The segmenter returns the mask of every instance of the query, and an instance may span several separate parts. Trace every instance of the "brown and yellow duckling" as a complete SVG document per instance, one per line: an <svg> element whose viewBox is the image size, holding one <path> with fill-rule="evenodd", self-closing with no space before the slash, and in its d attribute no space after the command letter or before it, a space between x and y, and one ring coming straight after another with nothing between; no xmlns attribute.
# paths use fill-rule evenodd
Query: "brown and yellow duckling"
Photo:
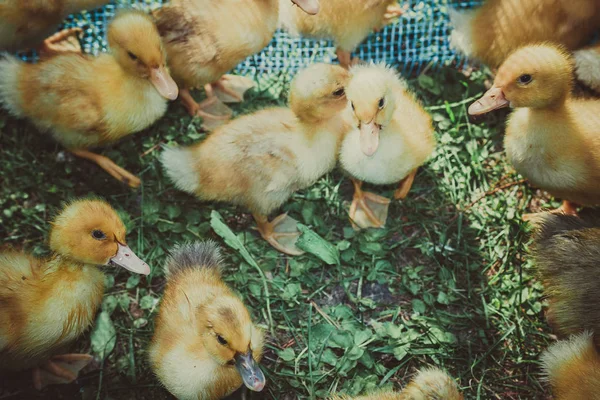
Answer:
<svg viewBox="0 0 600 400"><path fill-rule="evenodd" d="M67 205L52 223L49 242L52 253L50 257L41 259L22 252L12 251L0 253L0 370L22 370L33 368L34 386L39 389L50 383L67 383L76 379L78 373L92 358L86 354L70 354L58 355L90 327L103 298L104 288L104 275L98 267L104 265L114 265L123 267L133 272L146 275L150 273L149 267L135 255L127 245L125 239L126 229L121 220L111 206L100 200L78 200Z"/></svg>
<svg viewBox="0 0 600 400"><path fill-rule="evenodd" d="M166 265L167 283L156 322L154 335L149 351L152 368L160 381L173 395L182 400L218 400L237 390L242 384L254 391L261 391L265 384L265 377L258 364L262 355L264 339L264 334L252 321L249 313L243 302L222 280L222 263L218 248L213 242L198 242L176 247Z"/></svg>
<svg viewBox="0 0 600 400"><path fill-rule="evenodd" d="M29 119L40 130L50 132L54 138L76 156L88 159L96 163L115 178L137 188L141 183L139 179L104 156L90 152L87 148L112 143L150 126L166 112L168 100L176 99L178 90L167 69L165 55L160 37L150 17L141 12L127 11L117 15L108 28L108 40L112 53L93 57L75 53L60 54L36 64L28 64L6 54L0 61L0 104L16 117Z"/></svg>
<svg viewBox="0 0 600 400"><path fill-rule="evenodd" d="M350 128L344 87L348 79L348 72L339 66L316 64L299 73L292 82L289 99L291 108L278 107L264 110L240 117L217 129L203 142L187 147L166 149L160 158L166 172L177 188L192 194L202 200L226 202L246 207L251 211L258 225L259 233L276 249L287 254L295 255L303 253L294 245L299 233L294 220L283 214L269 222L268 216L287 201L298 190L308 187L335 167L339 145L343 136Z"/></svg>

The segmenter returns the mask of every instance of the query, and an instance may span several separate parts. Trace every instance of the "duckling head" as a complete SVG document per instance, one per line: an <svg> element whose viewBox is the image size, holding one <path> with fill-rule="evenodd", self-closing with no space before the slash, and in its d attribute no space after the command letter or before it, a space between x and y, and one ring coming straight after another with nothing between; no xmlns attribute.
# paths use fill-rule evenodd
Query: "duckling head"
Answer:
<svg viewBox="0 0 600 400"><path fill-rule="evenodd" d="M384 64L357 65L350 70L352 76L347 87L347 96L354 114L355 121L360 131L360 144L362 152L368 156L374 155L379 146L380 133L392 120L396 104L396 99L394 93L394 88L401 83L396 72Z"/></svg>
<svg viewBox="0 0 600 400"><path fill-rule="evenodd" d="M301 121L313 123L318 123L327 120L337 113L342 112L347 105L347 101L345 91L345 86L349 79L349 72L340 66L318 63L310 66L298 73L292 82L290 88L289 103L292 110Z"/></svg>
<svg viewBox="0 0 600 400"><path fill-rule="evenodd" d="M319 0L290 0L301 9L308 14L313 15L317 14L318 13L320 9L320 5Z"/></svg>
<svg viewBox="0 0 600 400"><path fill-rule="evenodd" d="M573 63L566 51L561 47L550 44L537 44L523 47L513 52L499 68L493 87L485 93L483 97L469 107L469 115L480 115L501 108L509 106L517 108L523 107L530 108L546 108L564 102L572 87L573 77Z"/></svg>
<svg viewBox="0 0 600 400"><path fill-rule="evenodd" d="M265 376L253 356L254 344L252 339L256 329L246 308L240 299L234 296L217 296L212 302L201 307L197 311L197 320L199 333L203 340L204 347L214 361L221 366L229 368L236 368L246 386L253 391L261 391L265 384Z"/></svg>
<svg viewBox="0 0 600 400"><path fill-rule="evenodd" d="M128 10L117 15L108 28L108 42L114 56L123 69L134 76L149 80L161 96L170 100L175 100L178 95L178 87L170 75L166 63L166 57L161 38L155 25L150 17L142 12Z"/></svg>
<svg viewBox="0 0 600 400"><path fill-rule="evenodd" d="M50 235L50 247L52 251L62 256L84 264L101 265L113 265L120 266L133 272L146 275L150 274L150 269L148 265L137 257L127 245L125 239L126 229L122 221L112 207L104 201L96 200L78 200L67 205L55 219L52 223Z"/></svg>

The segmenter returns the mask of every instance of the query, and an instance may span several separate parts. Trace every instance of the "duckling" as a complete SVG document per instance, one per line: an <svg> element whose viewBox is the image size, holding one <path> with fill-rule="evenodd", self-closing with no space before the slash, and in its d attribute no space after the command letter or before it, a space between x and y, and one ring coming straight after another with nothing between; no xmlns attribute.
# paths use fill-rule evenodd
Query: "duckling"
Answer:
<svg viewBox="0 0 600 400"><path fill-rule="evenodd" d="M420 371L406 387L400 392L389 391L385 392L379 392L369 395L355 398L355 400L462 400L463 396L459 391L455 381L445 372L437 368L429 368ZM343 397L333 396L330 400L351 400L351 397Z"/></svg>
<svg viewBox="0 0 600 400"><path fill-rule="evenodd" d="M598 272L600 265L600 210L583 210L580 217L570 215L547 213L540 214L533 222L536 227L532 257L539 273L549 302L548 319L551 326L562 336L578 333L586 329L600 333L600 316L597 305L600 301L600 280Z"/></svg>
<svg viewBox="0 0 600 400"><path fill-rule="evenodd" d="M450 23L454 28L450 38L451 44L465 55L478 59L492 68L498 68L512 52L523 46L544 41L561 44L570 50L576 49L588 42L600 26L600 3L596 0L487 0L477 9L464 12L453 10L449 11Z"/></svg>
<svg viewBox="0 0 600 400"><path fill-rule="evenodd" d="M578 80L598 93L600 93L600 43L574 52L575 68L575 73Z"/></svg>
<svg viewBox="0 0 600 400"><path fill-rule="evenodd" d="M296 222L284 213L269 223L267 216L289 199L295 191L308 187L335 167L338 148L343 135L350 129L344 87L348 79L348 72L339 66L320 64L315 64L300 72L292 82L289 96L290 108L271 108L240 117L219 128L201 143L187 147L166 149L161 156L161 161L167 174L179 189L195 195L201 200L220 201L246 207L251 211L258 225L258 229L263 238L279 251L292 255L303 254L295 245L299 232L296 227Z"/></svg>
<svg viewBox="0 0 600 400"><path fill-rule="evenodd" d="M367 66L360 65L352 68L350 72L352 76L346 90L348 99L354 115L355 127L344 138L339 156L342 169L351 177L355 191L349 214L354 226L360 228L374 227L379 228L385 225L390 199L362 190L362 181L380 185L401 182L394 195L394 199L404 199L412 186L418 167L424 163L435 149L436 144L431 118L407 89L406 85L392 69L382 64L372 64Z"/></svg>
<svg viewBox="0 0 600 400"><path fill-rule="evenodd" d="M541 357L545 374L551 386L554 400L575 400L579 399L600 400L600 356L589 332L581 334L572 336L569 340L559 341L548 348Z"/></svg>
<svg viewBox="0 0 600 400"><path fill-rule="evenodd" d="M319 12L316 16L307 15L298 10L287 0L280 0L280 23L284 29L293 35L300 35L317 39L330 39L334 41L337 47L337 56L340 63L343 67L348 68L353 64L358 63L357 59L352 60L351 54L358 46L372 31L380 28L402 14L402 10L396 0L330 0L322 2Z"/></svg>
<svg viewBox="0 0 600 400"><path fill-rule="evenodd" d="M182 400L218 400L230 394L243 385L254 391L261 391L265 384L265 377L258 364L262 356L264 341L264 332L253 324L249 312L241 300L222 280L222 262L219 249L215 243L208 241L177 246L173 250L165 268L167 283L155 325L155 332L149 350L150 361L154 372L160 381L173 395Z"/></svg>
<svg viewBox="0 0 600 400"><path fill-rule="evenodd" d="M46 40L58 27L61 22L70 14L106 5L110 0L4 0L0 5L0 51L15 51L42 44L41 50L50 53L56 51L55 43L69 35L72 31L66 30L60 35L52 37Z"/></svg>
<svg viewBox="0 0 600 400"><path fill-rule="evenodd" d="M167 100L176 99L178 90L168 71L160 37L150 17L139 11L128 11L118 14L108 29L108 41L112 49L112 54L104 54L94 58L75 53L66 53L57 55L37 64L28 64L8 55L0 60L0 103L15 117L29 119L39 130L51 132L54 138L75 155L95 162L115 178L135 187L140 186L140 180L105 157L88 151L88 147L108 144L148 127L166 112Z"/></svg>
<svg viewBox="0 0 600 400"><path fill-rule="evenodd" d="M570 57L562 47L550 44L537 44L524 47L513 53L500 67L492 88L479 100L469 107L469 115L480 115L509 105L517 109L508 119L504 143L508 159L517 171L525 177L534 185L565 201L560 210L567 213L576 213L576 204L585 205L600 204L600 134L600 100L572 99L573 64ZM532 218L528 213L524 219Z"/></svg>
<svg viewBox="0 0 600 400"><path fill-rule="evenodd" d="M148 265L139 259L126 244L124 224L111 206L102 200L76 200L66 206L53 221L49 237L49 245L53 255L47 258L37 258L25 253L10 251L0 253L0 370L22 370L33 368L34 385L38 390L49 383L67 383L76 379L78 371L91 360L91 356L84 354L57 355L89 328L102 301L104 289L104 277L98 266L110 264L123 267L135 273L147 275L151 272Z"/></svg>
<svg viewBox="0 0 600 400"><path fill-rule="evenodd" d="M277 26L278 18L279 0L221 0L217 2L210 0L174 0L155 12L155 19L160 33L164 40L171 70L176 81L181 89L180 96L182 103L192 117L202 116L205 129L213 129L231 118L233 111L222 102L238 102L243 101L244 92L255 85L251 79L231 75L223 76L247 57L260 51L271 41ZM305 13L316 14L319 9L319 0L284 0L299 6ZM194 88L205 88L207 98L198 105L189 91Z"/></svg>

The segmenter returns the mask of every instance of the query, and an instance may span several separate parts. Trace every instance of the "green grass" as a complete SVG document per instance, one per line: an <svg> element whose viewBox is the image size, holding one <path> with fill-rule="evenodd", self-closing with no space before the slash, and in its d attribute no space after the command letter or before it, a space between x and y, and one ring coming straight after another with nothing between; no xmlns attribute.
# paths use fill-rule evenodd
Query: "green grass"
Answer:
<svg viewBox="0 0 600 400"><path fill-rule="evenodd" d="M48 388L44 398L121 399L152 399L169 398L149 370L145 351L152 334L158 299L164 286L162 264L170 248L178 242L213 238L223 243L227 262L226 281L242 295L257 322L270 332L263 364L268 381L265 392L251 398L300 399L322 398L335 391L356 394L379 387L403 387L417 368L435 364L447 369L459 381L467 399L544 399L549 393L541 379L538 357L550 340L544 317L540 282L536 281L527 255L528 231L520 219L523 212L547 202L525 184L510 184L521 179L506 162L502 147L504 112L471 124L466 115L468 99L482 93L484 76L476 72L468 78L449 68L409 82L434 117L439 145L434 157L421 169L407 200L391 204L387 229L355 232L350 228L346 210L352 195L351 183L338 171L324 177L314 186L295 195L283 208L338 250L341 262L330 265L310 254L290 259L273 250L256 234L251 216L244 210L221 204L202 203L174 189L162 172L158 160L161 145L172 142L186 145L203 139L199 121L192 121L177 103L172 104L167 115L153 127L101 151L143 179L143 186L135 192L115 181L96 166L62 153L61 147L29 125L0 114L0 227L5 244L19 246L38 255L47 254L48 220L68 198L99 194L127 216L129 245L153 267L151 277L139 279L125 271L106 269L107 289L103 307L116 331L116 345L103 363L96 363L75 385ZM211 227L211 213L216 210L250 254L246 259L222 241ZM262 88L250 94L247 102L234 108L240 114L285 101ZM12 393L0 398L31 398L26 375ZM79 350L90 351L90 334L78 341ZM390 196L394 187L370 187L375 192Z"/></svg>

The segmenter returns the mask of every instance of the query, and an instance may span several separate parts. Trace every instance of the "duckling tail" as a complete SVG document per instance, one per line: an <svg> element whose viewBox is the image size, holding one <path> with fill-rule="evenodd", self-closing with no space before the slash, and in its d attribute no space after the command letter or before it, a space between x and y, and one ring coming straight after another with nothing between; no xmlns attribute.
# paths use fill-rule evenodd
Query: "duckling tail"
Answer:
<svg viewBox="0 0 600 400"><path fill-rule="evenodd" d="M459 391L456 382L445 372L437 368L429 368L420 371L404 390L400 394L399 400L422 399L462 400L463 396Z"/></svg>
<svg viewBox="0 0 600 400"><path fill-rule="evenodd" d="M160 157L160 161L164 170L176 187L181 190L194 195L199 188L199 175L194 166L195 165L192 153L190 150L184 147L169 147L164 149Z"/></svg>
<svg viewBox="0 0 600 400"><path fill-rule="evenodd" d="M545 373L552 387L555 398L559 399L574 399L595 398L600 388L600 357L595 347L590 333L586 332L569 338L570 340L559 341L548 348L541 357Z"/></svg>
<svg viewBox="0 0 600 400"><path fill-rule="evenodd" d="M206 268L215 269L220 272L222 259L219 246L215 241L200 241L177 245L172 250L165 267L165 273L168 279L183 271L190 269L199 269Z"/></svg>
<svg viewBox="0 0 600 400"><path fill-rule="evenodd" d="M0 105L8 111L14 116L18 118L23 118L24 116L21 104L21 93L19 90L19 82L21 69L25 63L17 58L7 54L2 54L0 57Z"/></svg>

